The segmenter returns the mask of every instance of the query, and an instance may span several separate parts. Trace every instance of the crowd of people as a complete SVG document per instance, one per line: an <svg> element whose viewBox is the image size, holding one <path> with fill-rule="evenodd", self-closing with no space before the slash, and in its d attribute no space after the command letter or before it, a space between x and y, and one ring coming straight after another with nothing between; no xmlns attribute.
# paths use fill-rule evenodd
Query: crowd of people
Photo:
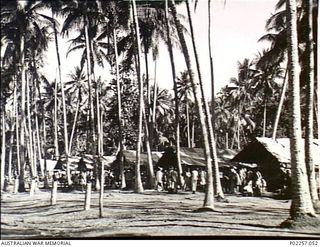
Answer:
<svg viewBox="0 0 320 247"><path fill-rule="evenodd" d="M241 169L236 169L236 167L232 167L224 170L221 179L222 186L224 193L235 194L242 194L246 196L260 196L266 189L267 185L266 181L262 176L261 172L257 169L248 169L245 167L239 168Z"/></svg>

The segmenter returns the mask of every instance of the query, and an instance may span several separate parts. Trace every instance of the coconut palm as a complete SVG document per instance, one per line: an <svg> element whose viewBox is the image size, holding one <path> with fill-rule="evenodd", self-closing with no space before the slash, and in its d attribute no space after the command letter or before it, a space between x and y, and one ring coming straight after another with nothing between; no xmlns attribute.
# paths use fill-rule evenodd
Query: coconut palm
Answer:
<svg viewBox="0 0 320 247"><path fill-rule="evenodd" d="M314 57L313 50L314 52L313 43L313 34L312 30L313 28L312 17L313 1L309 0L305 2L305 6L307 18L307 29L305 33L306 37L307 69L306 78L307 79L306 86L306 103L305 126L305 159L308 175L310 190L311 198L315 207L320 208L316 182L315 177L315 169L313 161L313 152L312 148L313 144L313 113L314 91Z"/></svg>
<svg viewBox="0 0 320 247"><path fill-rule="evenodd" d="M136 149L137 149L136 154L135 177L135 192L139 193L143 193L143 188L141 178L140 168L141 158L141 143L142 135L143 113L143 105L144 107L143 100L143 83L141 71L141 52L140 33L138 21L136 2L135 0L132 0L132 11L133 27L134 29L137 53L136 64L137 79L139 84L139 112L138 131L138 135Z"/></svg>
<svg viewBox="0 0 320 247"><path fill-rule="evenodd" d="M299 75L299 62L298 49L297 26L297 9L295 0L287 0L287 7L288 33L287 31L288 43L289 75L290 94L292 111L291 134L290 148L291 152L292 180L292 201L290 211L290 215L293 220L297 220L302 217L314 216L314 210L310 195L305 163L303 158L303 154L300 148L302 145L300 115L300 98Z"/></svg>
<svg viewBox="0 0 320 247"><path fill-rule="evenodd" d="M189 107L192 96L192 86L189 79L188 75L188 71L183 71L185 72L181 72L181 74L179 78L177 78L177 84L178 96L181 102L182 101L185 105L185 111L187 122L187 139L188 147L191 147L191 141L190 124L190 120Z"/></svg>
<svg viewBox="0 0 320 247"><path fill-rule="evenodd" d="M31 1L11 1L1 4L1 26L2 36L14 46L15 52L13 58L16 59L15 63L20 65L16 75L21 82L21 87L19 88L19 92L21 99L19 106L19 111L21 115L20 134L18 142L20 144L19 151L20 152L19 157L21 164L19 174L19 191L24 191L24 174L27 148L25 140L25 134L27 133L26 124L26 73L27 75L26 59L31 59L31 57L27 57L27 51L31 48L27 46L30 45L30 40L35 39L41 42L45 40L45 36L42 32L42 26L48 25L48 18L45 16L38 13L39 7L38 3L35 3ZM30 146L28 158L30 161Z"/></svg>
<svg viewBox="0 0 320 247"><path fill-rule="evenodd" d="M205 153L205 157L207 165L207 175L208 179L204 203L203 207L210 210L214 210L214 195L212 169L212 158L210 152L210 148L209 144L208 133L206 125L204 112L202 106L201 94L199 86L194 75L191 63L191 59L190 57L188 48L185 39L182 27L178 18L175 4L175 0L172 0L170 8L172 16L173 16L178 35L183 53L189 74L190 79L192 84L194 96L196 104L203 136L203 140Z"/></svg>

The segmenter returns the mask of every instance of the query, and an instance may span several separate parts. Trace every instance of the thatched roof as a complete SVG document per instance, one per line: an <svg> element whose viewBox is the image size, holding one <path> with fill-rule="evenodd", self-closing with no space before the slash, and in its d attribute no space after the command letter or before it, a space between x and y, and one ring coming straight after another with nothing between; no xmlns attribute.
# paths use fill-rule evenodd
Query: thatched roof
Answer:
<svg viewBox="0 0 320 247"><path fill-rule="evenodd" d="M204 149L200 148L191 148L181 147L180 149L180 153L181 161L182 165L190 166L194 166L205 167L206 163L204 153ZM217 149L218 162L219 166L227 166L231 164L230 161L236 154L236 151L227 149L226 150L222 149ZM175 166L176 155L175 152L173 148L169 148L164 154L159 161L159 165L162 166Z"/></svg>
<svg viewBox="0 0 320 247"><path fill-rule="evenodd" d="M57 165L58 161L56 160L51 160L47 159L46 162L48 171L59 170L66 170L66 160L65 158L61 158L61 163ZM69 165L71 170L77 170L81 157L77 156L71 156L73 157L68 157L68 159ZM93 169L93 166L96 161L93 155L85 154L83 157L87 169ZM116 156L103 156L102 159L102 163L103 163L105 167L110 167L110 165L116 158ZM41 159L40 162L42 169L44 168L44 159Z"/></svg>
<svg viewBox="0 0 320 247"><path fill-rule="evenodd" d="M123 153L125 160L126 161L131 163L135 163L136 161L136 150L124 150ZM156 164L160 158L163 154L163 152L154 152L153 150L152 154L152 158L153 164ZM148 157L147 153L141 153L141 165L147 165L148 163Z"/></svg>
<svg viewBox="0 0 320 247"><path fill-rule="evenodd" d="M290 138L281 138L274 140L270 138L264 138L260 137L262 138L257 138L249 144L232 159L233 161L253 163L257 163L262 162L266 153L277 161L277 162L282 163L291 164L290 145ZM314 139L313 144L313 151L314 155L313 157L313 161L316 166L320 165L320 154L319 156L320 150L319 139ZM303 144L300 149L304 155L304 140Z"/></svg>

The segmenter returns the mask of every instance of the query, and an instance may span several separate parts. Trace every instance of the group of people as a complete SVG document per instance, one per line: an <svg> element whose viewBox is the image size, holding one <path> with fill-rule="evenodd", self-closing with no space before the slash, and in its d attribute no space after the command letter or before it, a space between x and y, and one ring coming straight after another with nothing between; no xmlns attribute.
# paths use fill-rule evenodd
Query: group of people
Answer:
<svg viewBox="0 0 320 247"><path fill-rule="evenodd" d="M232 167L223 171L222 179L221 180L224 193L235 194L242 194L246 196L260 196L266 189L267 184L265 179L262 176L261 172L257 169L248 169L244 167L236 170L236 167Z"/></svg>
<svg viewBox="0 0 320 247"><path fill-rule="evenodd" d="M182 175L179 182L179 176L177 171L172 166L168 171L163 169L162 167L158 167L156 174L156 178L157 188L158 191L167 191L170 193L176 193L179 189L183 191L192 191L192 193L196 193L197 190L201 190L204 191L207 182L207 178L206 171L203 169L195 168L190 171L189 167Z"/></svg>

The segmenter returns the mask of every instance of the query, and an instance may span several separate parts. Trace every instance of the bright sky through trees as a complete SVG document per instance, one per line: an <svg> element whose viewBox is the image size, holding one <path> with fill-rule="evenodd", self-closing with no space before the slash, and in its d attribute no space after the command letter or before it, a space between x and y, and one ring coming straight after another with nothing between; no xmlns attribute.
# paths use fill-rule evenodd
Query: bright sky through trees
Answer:
<svg viewBox="0 0 320 247"><path fill-rule="evenodd" d="M212 20L214 64L215 75L216 93L222 86L226 85L231 77L236 77L237 73L237 61L242 61L246 58L252 59L263 48L269 45L265 43L258 42L259 38L266 33L265 28L265 23L274 11L277 0L212 0L213 9ZM207 0L199 0L196 13L193 13L196 42L200 57L201 68L203 75L207 96L210 97L210 77L208 51L208 39L207 34L208 30L207 5ZM167 48L162 44L160 47L160 54L157 66L157 80L161 87L165 88L172 89L172 82L170 64ZM63 74L65 79L67 79L66 75L70 73L80 62L80 57L79 53L69 54L68 59L65 55L69 45L66 39L60 38L60 51L62 55ZM48 66L44 69L50 80L54 80L56 76L55 66L56 62L54 43L52 41L47 57ZM175 51L175 57L178 74L186 68L183 56L181 52ZM101 75L102 79L109 80L110 76L109 67L106 62L106 67L103 69L98 69L97 74ZM185 4L184 3L177 9L187 17ZM149 65L150 69L150 78L154 79L154 65ZM189 29L187 18L184 25ZM75 37L75 33L71 34L69 38ZM150 61L152 61L151 54L150 55Z"/></svg>

